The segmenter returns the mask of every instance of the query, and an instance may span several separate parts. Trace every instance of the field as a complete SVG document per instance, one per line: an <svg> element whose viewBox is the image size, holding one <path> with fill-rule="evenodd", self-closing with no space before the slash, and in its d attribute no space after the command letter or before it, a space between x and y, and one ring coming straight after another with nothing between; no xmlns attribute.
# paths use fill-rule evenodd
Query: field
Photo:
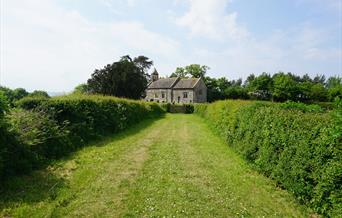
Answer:
<svg viewBox="0 0 342 218"><path fill-rule="evenodd" d="M298 204L293 196L287 192L277 187L274 181L258 173L230 148L216 135L212 131L203 119L195 115L168 114L162 119L149 119L120 133L95 143L51 164L45 169L34 171L31 175L15 177L8 181L6 191L2 191L0 199L0 216L9 217L76 217L80 216L93 217L244 217L308 217L312 212L305 207Z"/></svg>

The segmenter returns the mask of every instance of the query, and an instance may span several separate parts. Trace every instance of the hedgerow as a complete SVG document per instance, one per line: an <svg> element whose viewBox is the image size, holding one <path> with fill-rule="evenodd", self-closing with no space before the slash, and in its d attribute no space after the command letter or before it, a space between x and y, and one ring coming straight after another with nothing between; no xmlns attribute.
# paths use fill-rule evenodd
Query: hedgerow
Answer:
<svg viewBox="0 0 342 218"><path fill-rule="evenodd" d="M213 127L226 141L233 148L262 172L276 181L282 187L293 193L300 201L309 205L317 212L327 216L335 216L342 213L342 135L341 108L337 108L333 111L323 113L319 106L312 106L294 105L297 103L278 104L263 102L241 101L221 101L211 104L195 104L195 112L208 120Z"/></svg>
<svg viewBox="0 0 342 218"><path fill-rule="evenodd" d="M17 140L16 136L9 130L10 126L6 117L9 111L8 107L9 103L3 94L0 91L0 184L5 177L9 175L14 174L14 172L26 172L31 170L34 159L32 153L26 150L24 145L21 142Z"/></svg>
<svg viewBox="0 0 342 218"><path fill-rule="evenodd" d="M47 99L48 98L25 98L17 102L17 109L13 109L4 116L4 113L0 113L0 175L4 178L9 175L28 171L32 168L37 167L48 160L58 158L85 145L90 141L104 135L118 132L145 119L161 116L166 111L157 104L123 99L111 97L97 96L84 96L80 95Z"/></svg>

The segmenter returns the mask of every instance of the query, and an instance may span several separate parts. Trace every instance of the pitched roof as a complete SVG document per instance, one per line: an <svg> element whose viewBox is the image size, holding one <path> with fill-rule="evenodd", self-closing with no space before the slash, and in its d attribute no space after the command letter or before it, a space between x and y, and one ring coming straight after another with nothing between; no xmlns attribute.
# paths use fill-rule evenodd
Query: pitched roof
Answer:
<svg viewBox="0 0 342 218"><path fill-rule="evenodd" d="M178 77L175 77L171 78L166 78L160 79L151 83L152 84L149 84L148 88L151 89L166 89L171 88L178 79Z"/></svg>
<svg viewBox="0 0 342 218"><path fill-rule="evenodd" d="M194 87L199 80L201 78L186 78L188 79L183 79L179 80L175 86L174 85L174 89L189 89L194 88Z"/></svg>
<svg viewBox="0 0 342 218"><path fill-rule="evenodd" d="M174 77L170 78L163 78L153 82L152 81L149 85L148 83L148 89L167 89L171 88L178 89L190 89L194 88L194 87L200 79L201 78L187 78L179 79L179 77Z"/></svg>

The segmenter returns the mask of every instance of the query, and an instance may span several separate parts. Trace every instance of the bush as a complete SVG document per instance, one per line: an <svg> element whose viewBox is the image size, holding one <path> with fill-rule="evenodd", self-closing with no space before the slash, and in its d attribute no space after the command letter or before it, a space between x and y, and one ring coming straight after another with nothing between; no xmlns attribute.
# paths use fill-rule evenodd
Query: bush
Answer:
<svg viewBox="0 0 342 218"><path fill-rule="evenodd" d="M0 91L0 184L6 176L18 173L19 172L25 172L29 171L32 167L32 163L34 162L34 158L32 154L25 149L24 145L17 141L15 135L8 130L10 126L5 116L6 113L8 113L8 101Z"/></svg>
<svg viewBox="0 0 342 218"><path fill-rule="evenodd" d="M188 114L192 114L194 111L194 105L192 104L184 104L185 109L185 113Z"/></svg>
<svg viewBox="0 0 342 218"><path fill-rule="evenodd" d="M338 124L336 116L342 116L337 111L324 113L317 107L298 105L294 103L277 104L262 102L240 101L221 101L208 105L195 105L195 112L208 120L209 122L226 141L231 146L246 159L257 167L260 171L274 179L283 187L293 193L300 201L309 205L316 211L325 215L333 216L341 213L342 207L342 165L341 118Z"/></svg>
<svg viewBox="0 0 342 218"><path fill-rule="evenodd" d="M38 110L31 110L15 109L7 116L9 121L10 126L9 130L16 135L17 139L20 143L25 145L28 150L36 155L36 159L38 160L54 158L57 158L75 149L74 148L69 139L69 132L67 128L68 123L66 122L60 125L53 119L53 115L49 115L48 111Z"/></svg>

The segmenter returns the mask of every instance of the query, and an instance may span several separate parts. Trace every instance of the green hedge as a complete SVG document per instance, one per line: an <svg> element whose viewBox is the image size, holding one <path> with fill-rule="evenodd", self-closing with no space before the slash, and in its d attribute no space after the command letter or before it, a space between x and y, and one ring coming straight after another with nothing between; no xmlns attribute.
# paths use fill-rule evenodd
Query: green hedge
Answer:
<svg viewBox="0 0 342 218"><path fill-rule="evenodd" d="M16 135L10 131L10 125L6 117L9 111L8 107L9 103L2 93L0 91L0 184L5 177L9 175L14 174L14 172L26 172L32 169L32 165L33 157L31 153L25 149L25 146L21 142L17 140Z"/></svg>
<svg viewBox="0 0 342 218"><path fill-rule="evenodd" d="M145 119L157 117L165 113L164 109L156 103L152 103L100 96L69 96L49 99L35 98L27 98L20 100L17 104L18 109L13 110L4 117L4 113L0 113L0 175L4 178L11 174L17 174L31 169L37 167L47 160L58 158L85 145L91 140L95 139L108 134L116 133ZM21 156L20 160L16 158Z"/></svg>
<svg viewBox="0 0 342 218"><path fill-rule="evenodd" d="M212 104L203 104L195 105L195 112L209 121L209 122L226 141L233 148L250 162L254 164L260 171L274 179L282 187L290 191L302 202L309 205L317 212L329 216L335 216L342 213L342 147L341 108L330 112L323 113L318 106L311 106L307 107L293 103L277 104L263 102L241 101L220 101Z"/></svg>

